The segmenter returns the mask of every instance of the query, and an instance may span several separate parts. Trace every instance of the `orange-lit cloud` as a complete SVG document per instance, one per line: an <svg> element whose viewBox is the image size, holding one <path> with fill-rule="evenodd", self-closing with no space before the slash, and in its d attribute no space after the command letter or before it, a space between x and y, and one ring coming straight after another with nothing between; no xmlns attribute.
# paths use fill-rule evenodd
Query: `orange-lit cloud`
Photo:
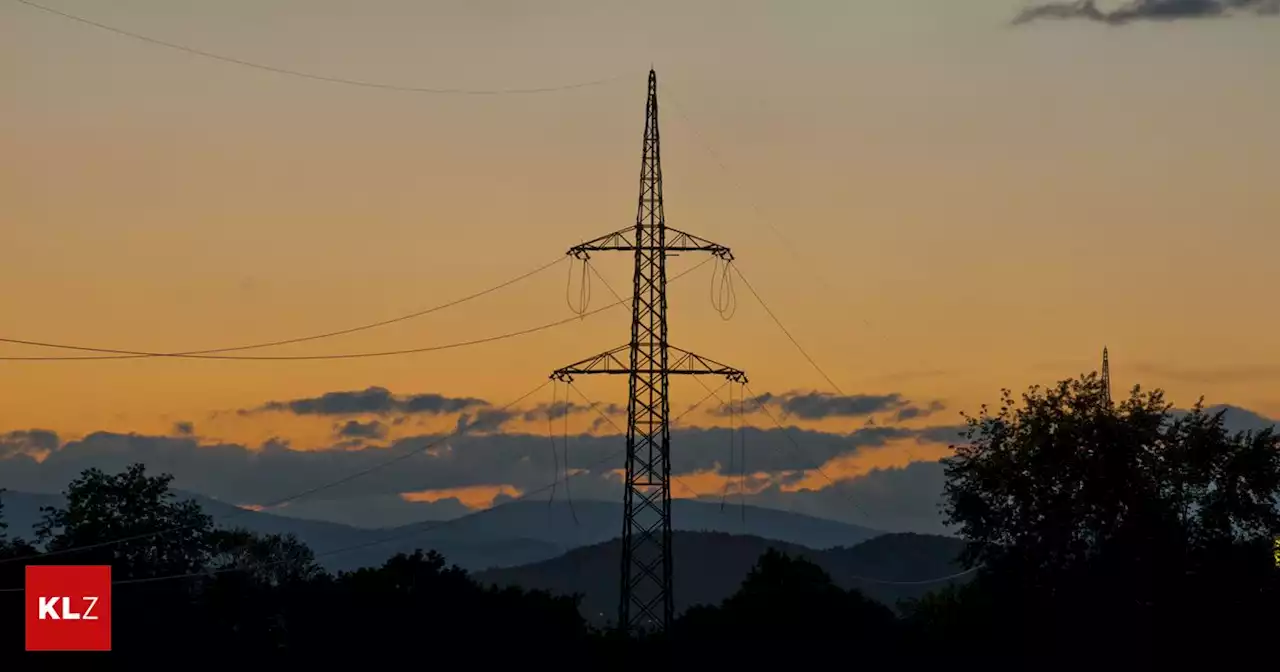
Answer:
<svg viewBox="0 0 1280 672"><path fill-rule="evenodd" d="M941 444L923 444L912 441L894 441L881 446L863 448L854 453L839 456L825 463L821 470L810 470L805 472L802 478L783 484L781 489L786 492L794 492L802 490L820 490L831 487L833 483L865 476L874 470L904 467L914 461L934 461L950 455L952 451L948 446Z"/></svg>
<svg viewBox="0 0 1280 672"><path fill-rule="evenodd" d="M427 502L432 503L447 499L456 499L464 505L472 509L480 509L492 507L499 496L516 497L521 496L521 491L509 485L481 485L474 486L400 493L402 499L409 502Z"/></svg>

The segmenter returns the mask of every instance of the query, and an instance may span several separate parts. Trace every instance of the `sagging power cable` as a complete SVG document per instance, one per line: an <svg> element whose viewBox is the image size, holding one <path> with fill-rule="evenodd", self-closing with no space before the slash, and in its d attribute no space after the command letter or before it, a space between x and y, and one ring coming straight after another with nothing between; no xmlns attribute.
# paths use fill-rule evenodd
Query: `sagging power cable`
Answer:
<svg viewBox="0 0 1280 672"><path fill-rule="evenodd" d="M428 533L464 520L471 520L478 516L485 515L501 507L495 506L466 516L419 526L410 526L407 533L403 531L373 540L316 553L313 555L315 559L364 549ZM263 569L291 561L292 557L252 563L237 566L189 573L113 581L112 586L160 582L161 581L204 578L233 572ZM595 462L578 472L565 477L565 480L587 473L593 473L594 469L621 456L624 451L614 452ZM514 502L527 500L548 490L561 480L558 475L552 483L523 493L510 501ZM68 549L64 551L4 560L0 562L37 559L81 549ZM23 592L25 588L0 588L0 593Z"/></svg>
<svg viewBox="0 0 1280 672"><path fill-rule="evenodd" d="M418 455L424 454L466 431L466 427L460 424L453 431L412 450L400 454L340 478L264 504L262 509L271 509L345 484ZM118 544L149 539L168 534L173 534L191 530L193 526L181 526L132 535L111 540L78 546L32 555L0 559L0 564L53 557L114 546ZM545 388L552 381L544 381L536 387L510 402L496 409L497 413L508 410ZM214 517L214 522L219 522L250 513L247 508L222 516Z"/></svg>
<svg viewBox="0 0 1280 672"><path fill-rule="evenodd" d="M579 276L579 281L577 303L575 304L572 294L575 267L580 265L576 263L570 263L566 286L566 300L569 310L580 317L586 314L589 308L591 296L591 272L589 272L589 259L584 257L574 259L581 262Z"/></svg>
<svg viewBox="0 0 1280 672"><path fill-rule="evenodd" d="M550 93L590 87L617 81L627 75L621 74L606 78L558 85L528 88L489 89L436 88L393 84L346 78L312 73L254 62L210 52L158 39L129 31L55 9L26 0L14 0L21 4L40 11L153 45L163 47L208 59L274 73L317 81L367 88L404 92L443 95L505 95Z"/></svg>
<svg viewBox="0 0 1280 672"><path fill-rule="evenodd" d="M736 294L733 283L732 261L715 257L715 266L711 279L711 304L723 320L727 321L731 319L736 312L737 304Z"/></svg>
<svg viewBox="0 0 1280 672"><path fill-rule="evenodd" d="M79 356L12 356L0 357L0 361L83 361L149 358L164 358L257 361L310 361L382 357L431 352L493 342L530 334L556 327L597 314L629 302L625 300L620 301L572 317L551 322L521 330L488 337L432 346L386 351L313 355L273 356L255 356L189 353L162 353L64 344L0 337L0 343L7 343L76 351L106 353L101 355ZM692 272L711 260L707 258L670 279L671 283Z"/></svg>
<svg viewBox="0 0 1280 672"><path fill-rule="evenodd" d="M421 310L388 319L333 331L298 337L243 345L165 353L144 353L124 355L117 358L180 357L202 355L209 355L258 349L287 345L335 337L373 329L428 315L474 300L503 289L551 268L563 261L563 256L558 258L537 268L486 289ZM63 347L18 339L0 339L0 342L6 342L45 347ZM41 358L6 357L2 360L45 359ZM71 358L75 359L99 359L97 358Z"/></svg>

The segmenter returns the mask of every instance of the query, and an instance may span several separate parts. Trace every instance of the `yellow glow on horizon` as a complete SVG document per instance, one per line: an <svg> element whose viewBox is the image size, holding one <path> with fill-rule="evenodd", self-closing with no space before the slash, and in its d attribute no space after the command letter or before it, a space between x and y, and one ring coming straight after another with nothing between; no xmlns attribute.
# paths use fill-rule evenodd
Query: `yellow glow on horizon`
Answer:
<svg viewBox="0 0 1280 672"><path fill-rule="evenodd" d="M879 470L905 467L916 461L933 461L952 455L951 449L946 444L923 444L910 440L890 442L882 446L862 448L854 453L838 456L824 464L821 471L809 469L801 479L782 486L783 492L794 492L802 490L821 490L832 485L832 481L838 482L864 476L875 470Z"/></svg>
<svg viewBox="0 0 1280 672"><path fill-rule="evenodd" d="M479 485L466 487L428 490L413 492L399 493L402 500L409 502L419 502L432 503L451 498L456 499L465 506L471 509L483 509L492 507L496 498L503 495L510 497L518 497L522 495L521 491L510 485Z"/></svg>
<svg viewBox="0 0 1280 672"><path fill-rule="evenodd" d="M732 22L709 21L687 2L600 12L587 0L569 3L551 20L523 4L499 19L467 5L443 20L417 3L361 15L281 0L308 20L287 35L244 4L209 3L166 14L116 2L95 9L103 22L266 62L304 63L318 71L469 88L635 74L604 86L538 96L425 97L355 89L208 63L0 2L0 38L11 82L0 138L0 220L6 263L0 267L0 337L168 352L291 338L392 318L486 289L562 255L568 246L634 223L647 65L655 61L668 114L662 122L665 211L669 225L731 247L742 272L825 372L850 394L900 393L917 402L945 398L949 417L1014 391L1095 369L1103 344L1111 346L1115 387L1162 387L1183 407L1201 396L1278 417L1276 333L1280 315L1269 310L1280 273L1271 256L1280 239L1273 175L1280 174L1280 134L1272 119L1280 93L1270 82L1273 24L1247 21L1104 32L1076 24L1006 31L1012 0L959 11L954 3L818 3L801 13L744 6ZM332 423L285 417L208 418L209 412L379 385L399 394L431 392L507 403L564 365L626 342L626 309L500 343L400 357L294 362L191 361L166 358L88 362L2 362L0 432L44 427L67 437L97 431L167 435L175 421L194 421L200 441L258 444L278 436L307 451L335 443ZM830 389L741 285L735 318L725 323L709 304L710 265L669 286L671 343L747 371L757 392ZM414 348L490 337L568 317L563 266L480 299L383 328L244 354L310 355ZM627 255L597 255L592 262L618 291L631 287ZM626 389L615 381L578 381L599 402L622 402ZM450 429L454 417L390 429L386 439ZM688 386L673 394L673 413L703 396ZM2 355L71 355L6 343ZM515 431L545 432L546 420L510 425ZM700 259L681 254L668 269L677 273ZM1232 319L1204 320L1205 304ZM592 307L612 299L598 286Z"/></svg>

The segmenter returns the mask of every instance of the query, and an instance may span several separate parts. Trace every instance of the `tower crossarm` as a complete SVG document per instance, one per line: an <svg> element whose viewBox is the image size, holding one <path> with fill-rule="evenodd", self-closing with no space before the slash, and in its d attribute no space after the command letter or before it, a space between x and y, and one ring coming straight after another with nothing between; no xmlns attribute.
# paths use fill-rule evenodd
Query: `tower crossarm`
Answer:
<svg viewBox="0 0 1280 672"><path fill-rule="evenodd" d="M747 378L745 372L691 352L672 346L667 346L670 356L669 364L665 370L649 369L634 370L630 367L629 360L630 343L607 351L554 371L551 375L552 379L572 383L573 376L595 374L629 375L634 372L643 375L720 375L733 382L747 383Z"/></svg>
<svg viewBox="0 0 1280 672"><path fill-rule="evenodd" d="M591 252L602 251L635 251L639 249L654 249L653 245L638 248L635 242L637 227L631 226L605 235L570 248L566 253L580 259L588 259ZM665 243L661 249L666 252L708 252L715 256L728 261L733 261L733 256L729 248L689 233L684 232L669 226L665 226Z"/></svg>

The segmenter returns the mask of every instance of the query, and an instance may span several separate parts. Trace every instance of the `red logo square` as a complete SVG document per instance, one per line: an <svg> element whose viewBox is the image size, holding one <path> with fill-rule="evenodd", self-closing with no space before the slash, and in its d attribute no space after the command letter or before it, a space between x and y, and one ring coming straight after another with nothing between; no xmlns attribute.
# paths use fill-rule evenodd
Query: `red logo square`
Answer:
<svg viewBox="0 0 1280 672"><path fill-rule="evenodd" d="M25 571L25 640L27 651L111 651L111 566L26 566Z"/></svg>

